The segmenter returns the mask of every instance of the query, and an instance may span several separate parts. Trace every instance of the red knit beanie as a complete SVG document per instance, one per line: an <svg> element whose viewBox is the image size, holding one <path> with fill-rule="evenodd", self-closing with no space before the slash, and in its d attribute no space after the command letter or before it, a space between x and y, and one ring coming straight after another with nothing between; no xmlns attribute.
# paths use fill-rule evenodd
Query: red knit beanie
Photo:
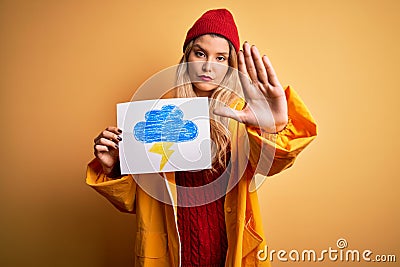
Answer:
<svg viewBox="0 0 400 267"><path fill-rule="evenodd" d="M227 9L216 9L214 10L210 10L203 14L194 24L189 30L186 37L183 47L184 52L188 43L193 39L198 37L202 35L211 33L220 35L224 37L232 43L237 53L240 47L238 31L232 15Z"/></svg>

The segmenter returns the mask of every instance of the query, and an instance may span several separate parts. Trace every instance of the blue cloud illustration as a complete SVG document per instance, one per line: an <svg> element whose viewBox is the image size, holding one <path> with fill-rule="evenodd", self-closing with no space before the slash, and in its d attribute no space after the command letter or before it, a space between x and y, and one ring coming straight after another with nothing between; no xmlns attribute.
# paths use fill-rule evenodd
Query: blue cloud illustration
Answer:
<svg viewBox="0 0 400 267"><path fill-rule="evenodd" d="M166 142L185 142L193 140L198 136L198 128L196 124L188 120L183 120L183 111L173 104L164 106L159 110L151 110L145 113L145 121L138 122L133 129L135 139L143 143Z"/></svg>

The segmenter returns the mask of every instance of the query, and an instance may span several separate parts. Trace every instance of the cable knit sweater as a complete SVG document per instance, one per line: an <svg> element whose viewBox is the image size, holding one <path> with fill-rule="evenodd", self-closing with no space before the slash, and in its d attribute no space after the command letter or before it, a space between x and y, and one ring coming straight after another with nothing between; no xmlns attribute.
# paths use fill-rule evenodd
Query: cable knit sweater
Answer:
<svg viewBox="0 0 400 267"><path fill-rule="evenodd" d="M228 245L227 242L224 212L224 204L227 176L223 168L218 168L214 172L210 170L204 170L196 172L176 172L176 183L178 187L178 203L180 204L178 208L178 227L181 243L182 267L219 267L224 266L227 249ZM200 187L212 183L212 185L194 192L184 189L186 188ZM218 179L217 183L212 182Z"/></svg>

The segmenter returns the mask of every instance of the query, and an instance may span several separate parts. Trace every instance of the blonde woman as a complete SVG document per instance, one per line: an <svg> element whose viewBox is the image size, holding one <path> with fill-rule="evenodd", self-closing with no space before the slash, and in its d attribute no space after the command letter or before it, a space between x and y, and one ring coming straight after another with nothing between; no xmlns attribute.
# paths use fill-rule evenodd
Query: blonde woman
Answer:
<svg viewBox="0 0 400 267"><path fill-rule="evenodd" d="M238 33L232 14L226 9L208 10L199 18L188 32L183 47L184 53L176 74L177 87L171 95L175 97L206 97L210 98L211 128L211 139L215 142L212 170L188 171L162 174L171 197L171 202L161 201L144 190L134 175L121 175L119 169L118 144L121 140L121 130L113 126L108 127L95 138L94 151L96 158L89 163L86 182L122 211L136 213L138 225L135 256L135 266L203 266L207 267L222 266L270 266L269 260L260 260L256 253L266 246L256 190L250 190L255 175L271 176L291 166L297 155L316 137L316 125L310 113L295 92L289 87L283 89L268 58L260 55L257 48L245 42L240 50ZM185 190L199 188L215 183L213 190Z"/></svg>

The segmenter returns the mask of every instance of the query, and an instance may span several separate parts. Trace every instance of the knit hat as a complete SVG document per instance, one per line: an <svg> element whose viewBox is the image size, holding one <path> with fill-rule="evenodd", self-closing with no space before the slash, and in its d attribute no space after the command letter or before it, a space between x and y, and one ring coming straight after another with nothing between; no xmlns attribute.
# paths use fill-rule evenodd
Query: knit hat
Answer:
<svg viewBox="0 0 400 267"><path fill-rule="evenodd" d="M220 35L224 37L232 43L237 53L240 47L238 31L232 15L227 9L216 9L214 10L210 10L203 14L194 24L189 30L186 37L183 47L184 52L188 43L193 39L198 37L202 35L211 33Z"/></svg>

